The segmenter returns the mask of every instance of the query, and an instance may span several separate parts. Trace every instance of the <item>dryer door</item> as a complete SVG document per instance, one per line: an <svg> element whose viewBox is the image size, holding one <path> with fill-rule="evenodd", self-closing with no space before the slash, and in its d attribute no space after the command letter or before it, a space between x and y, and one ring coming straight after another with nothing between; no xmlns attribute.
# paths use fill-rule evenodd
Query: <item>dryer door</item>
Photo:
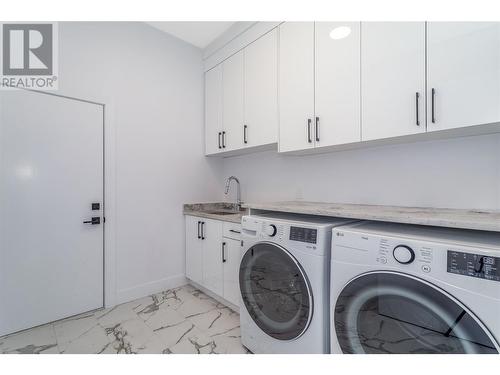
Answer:
<svg viewBox="0 0 500 375"><path fill-rule="evenodd" d="M485 353L498 353L498 346L491 335L480 321L464 306L450 295L423 280L403 274L388 272L372 272L360 276L350 282L342 291L336 303L334 321L338 341L343 353L438 353L442 354Z"/></svg>
<svg viewBox="0 0 500 375"><path fill-rule="evenodd" d="M247 250L241 261L239 277L241 294L246 309L258 327L271 337L281 340L292 340L302 335L307 329L311 320L313 311L313 298L307 278L302 268L295 258L282 247L269 243L258 243Z"/></svg>

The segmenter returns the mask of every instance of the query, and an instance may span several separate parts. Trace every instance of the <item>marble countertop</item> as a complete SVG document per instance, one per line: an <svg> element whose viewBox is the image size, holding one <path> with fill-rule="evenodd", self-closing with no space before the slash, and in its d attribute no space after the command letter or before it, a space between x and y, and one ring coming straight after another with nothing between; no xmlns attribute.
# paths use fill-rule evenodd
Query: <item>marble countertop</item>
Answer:
<svg viewBox="0 0 500 375"><path fill-rule="evenodd" d="M221 202L212 202L208 203L204 203L184 204L183 211L184 215L189 215L211 219L235 223L241 223L241 217L249 212L247 208L243 209L238 212L235 211L235 206L233 203Z"/></svg>
<svg viewBox="0 0 500 375"><path fill-rule="evenodd" d="M257 203L248 203L243 205L246 209L294 213L303 214L382 221L422 225L490 231L500 232L500 210L476 210L420 207L407 207L353 204L295 201L287 201L285 202Z"/></svg>

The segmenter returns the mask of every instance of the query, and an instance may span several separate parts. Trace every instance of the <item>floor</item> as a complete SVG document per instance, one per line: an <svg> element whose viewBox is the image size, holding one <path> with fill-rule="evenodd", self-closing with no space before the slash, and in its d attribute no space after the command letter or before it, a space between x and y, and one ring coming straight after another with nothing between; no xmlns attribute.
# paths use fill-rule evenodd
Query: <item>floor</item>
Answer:
<svg viewBox="0 0 500 375"><path fill-rule="evenodd" d="M94 311L0 338L0 353L62 353L75 354L108 353L195 354L243 354L249 351L241 345L238 314L190 285L182 286L107 309Z"/></svg>

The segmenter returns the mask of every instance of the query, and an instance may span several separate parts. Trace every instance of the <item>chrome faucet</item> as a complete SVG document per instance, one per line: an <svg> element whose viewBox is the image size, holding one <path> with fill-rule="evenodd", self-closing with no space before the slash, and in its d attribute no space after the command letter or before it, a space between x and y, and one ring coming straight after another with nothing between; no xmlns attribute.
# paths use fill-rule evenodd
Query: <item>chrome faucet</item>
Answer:
<svg viewBox="0 0 500 375"><path fill-rule="evenodd" d="M238 179L234 176L231 176L227 179L225 187L225 192L226 196L229 192L230 186L231 181L234 180L237 184L237 191L236 202L236 206L235 210L238 211L240 211L242 202L241 199L241 194L240 183Z"/></svg>

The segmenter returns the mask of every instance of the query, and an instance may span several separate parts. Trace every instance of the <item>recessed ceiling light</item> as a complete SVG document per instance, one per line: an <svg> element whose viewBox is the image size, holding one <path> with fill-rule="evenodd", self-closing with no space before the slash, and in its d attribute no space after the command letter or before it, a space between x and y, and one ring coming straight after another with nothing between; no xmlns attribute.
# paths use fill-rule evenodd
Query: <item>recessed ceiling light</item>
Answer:
<svg viewBox="0 0 500 375"><path fill-rule="evenodd" d="M350 35L351 31L351 28L347 26L340 26L331 30L330 35L329 33L330 38L336 40L345 38Z"/></svg>

